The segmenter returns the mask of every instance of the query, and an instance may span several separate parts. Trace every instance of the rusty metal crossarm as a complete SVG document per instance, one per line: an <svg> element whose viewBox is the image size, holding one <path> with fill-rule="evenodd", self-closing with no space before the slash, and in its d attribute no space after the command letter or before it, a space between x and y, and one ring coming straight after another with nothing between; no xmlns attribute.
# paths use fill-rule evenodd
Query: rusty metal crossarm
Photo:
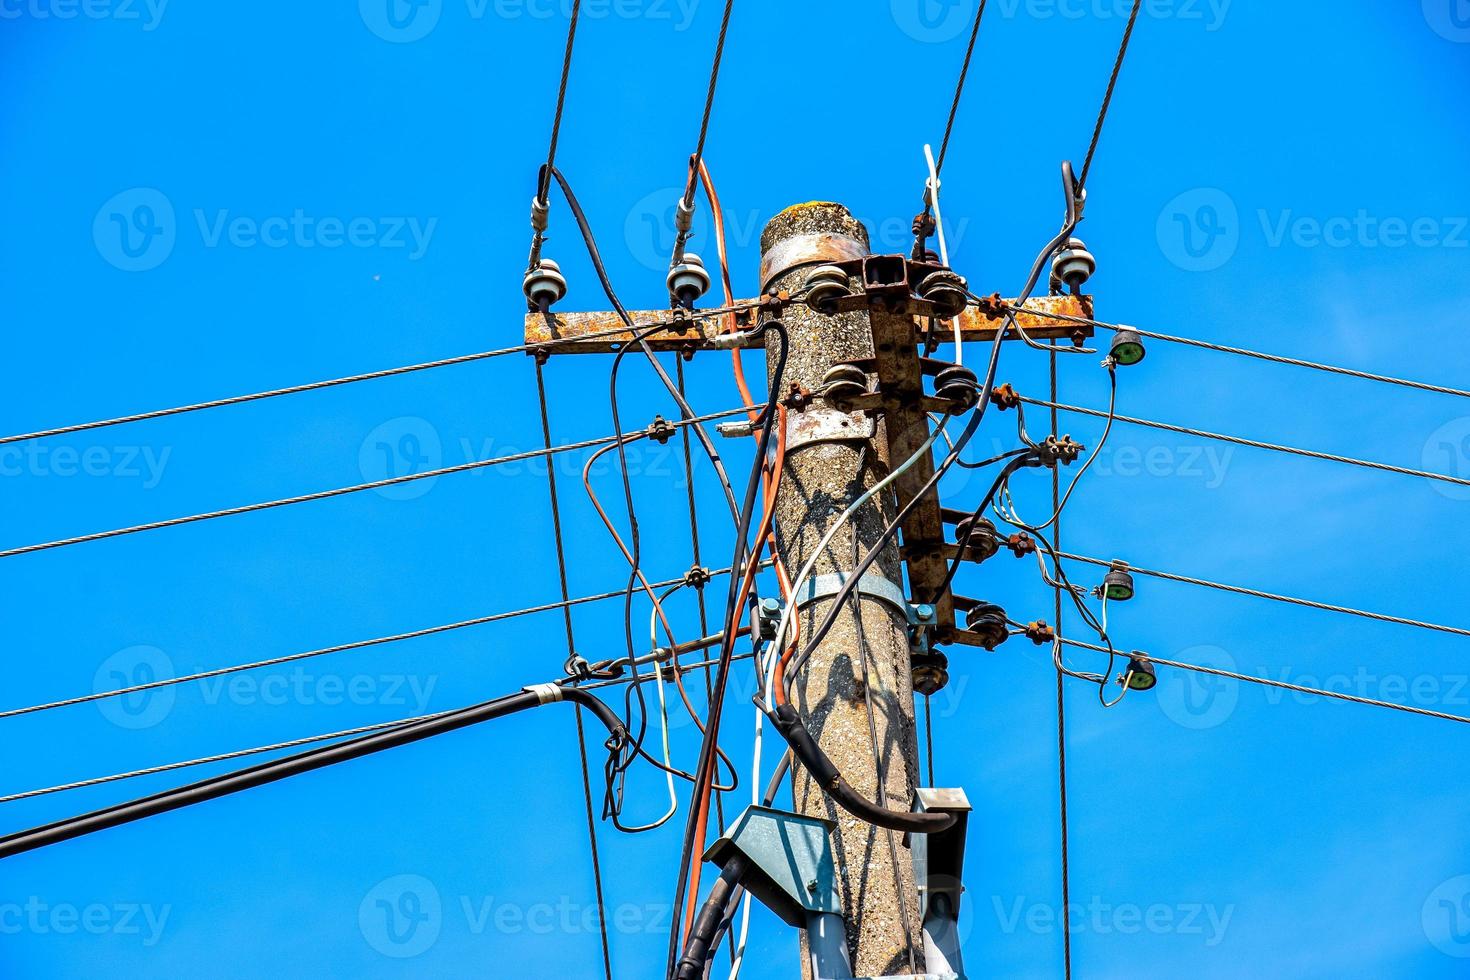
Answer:
<svg viewBox="0 0 1470 980"><path fill-rule="evenodd" d="M544 350L550 354L614 353L632 340L634 332L622 329L621 319L612 311L552 313L527 313L525 320L524 336L526 345L544 344L553 339L561 342ZM1062 319L1068 317L1094 318L1091 296L1059 295L1032 298L1024 304L1027 312L1016 315L1017 324L1035 339L1084 340L1093 335L1092 327ZM748 326L752 311L761 304L761 300L747 300L732 305L750 308L736 313L693 311L691 328L681 334L669 332L648 339L654 350L684 352L714 349L710 338L727 330L726 319L733 315L742 327ZM972 305L959 316L960 334L965 341L992 341L1002 321L989 319ZM630 312L635 325L641 328L668 321L672 312L666 309ZM936 330L936 339L942 342L952 341L953 329ZM763 341L752 339L746 345L752 349L763 348ZM1014 331L1009 331L1006 339L1020 339Z"/></svg>

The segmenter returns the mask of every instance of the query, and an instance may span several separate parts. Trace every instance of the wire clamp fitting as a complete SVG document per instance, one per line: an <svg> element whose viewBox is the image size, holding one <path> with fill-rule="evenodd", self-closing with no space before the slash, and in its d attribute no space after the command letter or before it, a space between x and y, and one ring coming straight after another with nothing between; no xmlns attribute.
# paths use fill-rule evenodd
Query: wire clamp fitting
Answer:
<svg viewBox="0 0 1470 980"><path fill-rule="evenodd" d="M755 608L755 620L753 626L756 634L761 640L772 641L776 639L778 627L784 611L784 606L779 600L773 597L767 597L759 600Z"/></svg>
<svg viewBox="0 0 1470 980"><path fill-rule="evenodd" d="M697 589L701 589L711 581L713 576L710 570L706 567L695 565L685 575L683 580L685 585Z"/></svg>
<svg viewBox="0 0 1470 980"><path fill-rule="evenodd" d="M1006 314L1007 305L1000 293L997 292L989 296L979 298L973 303L978 313L989 320L997 320L1003 318Z"/></svg>
<svg viewBox="0 0 1470 980"><path fill-rule="evenodd" d="M1038 620L1026 624L1022 631L1022 635L1037 645L1041 646L1054 642L1056 637L1055 630L1043 620Z"/></svg>
<svg viewBox="0 0 1470 980"><path fill-rule="evenodd" d="M1023 532L1009 534L1003 544L1019 559L1035 553L1037 549L1035 540L1029 535Z"/></svg>
<svg viewBox="0 0 1470 980"><path fill-rule="evenodd" d="M812 403L815 397L812 391L799 383L792 382L787 395L780 404L796 412L804 412Z"/></svg>
<svg viewBox="0 0 1470 980"><path fill-rule="evenodd" d="M1022 404L1019 394L1010 383L1007 382L992 388L990 395L990 402L1002 411L1017 408Z"/></svg>
<svg viewBox="0 0 1470 980"><path fill-rule="evenodd" d="M1071 439L1070 435L1064 435L1059 439L1054 435L1048 435L1038 448L1039 465L1049 468L1054 468L1059 464L1070 465L1077 460L1086 447Z"/></svg>
<svg viewBox="0 0 1470 980"><path fill-rule="evenodd" d="M675 433L675 426L660 415L656 415L654 420L645 430L647 437L653 441L665 446Z"/></svg>
<svg viewBox="0 0 1470 980"><path fill-rule="evenodd" d="M911 658L929 653L932 632L937 625L937 610L934 605L927 603L907 604Z"/></svg>
<svg viewBox="0 0 1470 980"><path fill-rule="evenodd" d="M578 683L617 679L623 675L623 660L609 660L591 664L583 657L574 653L563 663L563 670L567 677Z"/></svg>

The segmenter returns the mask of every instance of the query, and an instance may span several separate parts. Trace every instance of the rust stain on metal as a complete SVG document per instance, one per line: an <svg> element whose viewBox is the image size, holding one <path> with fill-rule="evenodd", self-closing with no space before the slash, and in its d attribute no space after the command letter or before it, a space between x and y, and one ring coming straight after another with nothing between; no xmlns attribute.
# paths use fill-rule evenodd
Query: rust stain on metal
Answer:
<svg viewBox="0 0 1470 980"><path fill-rule="evenodd" d="M525 319L525 343L532 346L553 340L562 341L544 349L553 354L607 353L618 351L633 339L633 331L624 329L620 318L612 311L551 314L528 313ZM1091 327L1058 318L1063 315L1093 319L1092 296L1061 295L1032 298L1025 303L1026 313L1017 315L1017 324L1035 339L1073 339L1074 335L1086 338L1094 335ZM728 322L735 314L702 314L696 311L691 329L682 334L666 331L648 339L651 346L658 351L711 350L710 337L730 329ZM999 325L971 306L959 318L962 338L968 341L993 341ZM646 327L669 319L670 310L631 311L630 315L637 327ZM943 343L952 341L952 329L936 329L936 339ZM759 339L749 345L752 349L764 346ZM1020 339L1013 331L1006 339Z"/></svg>

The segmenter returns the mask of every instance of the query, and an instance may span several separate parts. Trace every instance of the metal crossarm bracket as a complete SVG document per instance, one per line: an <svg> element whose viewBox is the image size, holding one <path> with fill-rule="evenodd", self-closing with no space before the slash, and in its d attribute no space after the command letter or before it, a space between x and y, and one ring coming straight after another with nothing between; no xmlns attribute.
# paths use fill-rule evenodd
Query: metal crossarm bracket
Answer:
<svg viewBox="0 0 1470 980"><path fill-rule="evenodd" d="M535 349L554 355L616 352L632 340L635 332L626 329L615 312L528 313L524 322L524 342L531 346L557 343ZM1060 295L1031 298L1025 303L1025 312L1017 316L1018 325L1035 339L1085 339L1093 335L1092 327L1059 318L1065 316L1093 319L1093 305L1091 296ZM725 330L726 314L709 314L696 310L691 314L692 326L682 335L666 331L647 339L655 351L684 352L716 349L711 338ZM964 341L991 341L1004 321L990 319L972 305L958 317L961 336ZM630 311L630 317L639 329L670 320L671 310ZM935 331L937 340L947 342L953 339L953 330ZM742 342L744 347L759 348L764 340L753 337ZM1005 339L1020 339L1013 331L1008 331ZM754 299L734 305L755 304Z"/></svg>

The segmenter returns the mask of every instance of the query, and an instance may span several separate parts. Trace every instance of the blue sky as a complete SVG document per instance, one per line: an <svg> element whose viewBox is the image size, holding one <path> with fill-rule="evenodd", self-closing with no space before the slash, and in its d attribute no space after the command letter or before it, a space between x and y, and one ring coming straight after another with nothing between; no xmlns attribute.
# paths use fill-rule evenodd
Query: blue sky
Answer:
<svg viewBox="0 0 1470 980"><path fill-rule="evenodd" d="M19 432L511 345L520 339L527 203L546 138L565 25L562 0L240 5L0 0L5 383L0 430ZM1470 79L1470 12L1462 0L1367 5L1160 0L1146 4L1095 169L1084 236L1098 258L1098 315L1174 333L1464 387L1470 199L1463 97ZM0 971L13 977L597 975L601 971L573 726L568 713L552 708L6 861L0 869ZM1085 687L1068 688L1074 966L1079 977L1461 977L1470 953L1470 833L1462 813L1468 762L1459 725L1162 672L1160 688L1105 712ZM521 465L0 561L9 668L0 707L22 707L154 674L217 667L533 605L557 597L544 471ZM531 362L514 357L0 450L0 549L531 449L540 443ZM1083 554L1454 625L1470 624L1456 572L1470 542L1464 488L1120 426L1065 516L1066 545ZM812 198L846 202L887 250L899 250L922 185L922 143L939 139L972 5L964 0L789 4L737 4L707 156L727 211L737 291L753 292L760 227L783 206ZM318 659L142 700L4 719L3 794L453 707L557 676L566 648L556 613ZM992 0L944 179L951 256L978 292L1014 292L1059 218L1058 161L1081 156L1127 9L1123 0ZM1054 676L1043 652L1015 640L993 653L955 651L951 686L934 699L939 783L965 786L975 807L967 866L966 957L973 975L1055 977L1060 963ZM692 142L720 8L711 0L587 0L558 161L587 207L615 282L629 306L660 304L669 212ZM1120 412L1470 477L1470 404L1153 342L1147 361L1120 377ZM1135 602L1111 610L1120 646L1469 715L1466 640L1143 579ZM599 828L617 976L653 976L660 970L681 821L633 839ZM675 449L634 458L650 573L672 578L691 564L680 461ZM566 463L560 467L574 596L618 588L624 569ZM557 442L609 434L605 358L548 365ZM222 770L217 765L0 806L0 827L15 830ZM1051 601L1032 564L997 560L960 581L1023 619L1049 616ZM556 201L549 250L573 280L567 310L604 306L564 205ZM796 935L759 913L749 978L793 975ZM621 652L620 609L606 602L576 610L578 648L593 659ZM718 565L732 538L707 464L696 469L706 564ZM689 364L693 402L709 412L737 404L724 356ZM630 425L673 411L645 368L630 363L622 391ZM1107 388L1093 357L1063 363L1063 399L1102 407ZM1000 378L1041 396L1045 360L1021 347L1006 350ZM656 816L663 783L645 769L632 781L629 818ZM1044 516L1049 487L1033 474L1015 483L1023 514ZM738 760L750 741L743 694L726 725ZM1009 446L1012 420L988 417L979 444ZM945 503L972 506L982 487L956 480ZM1097 422L1073 417L1065 428L1091 446ZM687 596L674 606L688 636L698 620ZM687 723L674 733L685 759L696 745ZM882 127L853 126L880 104Z"/></svg>

